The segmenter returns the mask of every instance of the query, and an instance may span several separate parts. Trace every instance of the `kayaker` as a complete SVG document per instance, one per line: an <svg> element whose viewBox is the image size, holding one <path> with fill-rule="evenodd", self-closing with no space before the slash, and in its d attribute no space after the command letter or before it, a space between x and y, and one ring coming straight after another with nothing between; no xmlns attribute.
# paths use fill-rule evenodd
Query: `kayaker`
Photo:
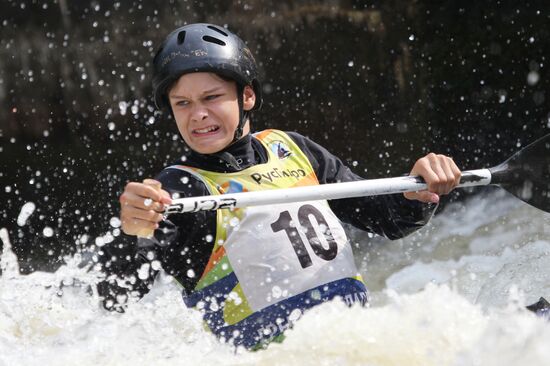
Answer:
<svg viewBox="0 0 550 366"><path fill-rule="evenodd" d="M104 251L105 270L110 273L127 275L124 288L136 296L143 296L150 288L160 267L180 284L185 304L201 311L208 328L223 341L253 349L279 338L308 308L338 297L348 304L368 304L368 291L355 265L351 246L340 222L345 222L357 228L393 239L401 238L425 225L431 217L441 195L448 194L459 182L461 172L450 157L431 153L416 161L409 174L422 176L428 184L428 191L394 195L287 204L232 210L205 211L189 214L173 214L163 220L163 211L173 198L315 185L364 179L354 173L339 159L322 146L295 132L285 132L273 129L251 133L251 114L262 105L262 87L253 55L243 41L225 28L210 24L190 24L177 29L167 37L154 58L153 89L156 106L170 112L190 152L181 160L164 169L152 180L128 183L120 197L122 229L127 235L137 235L144 231L155 230L152 238L137 238L137 245L127 248L131 254L126 260L113 261L108 250ZM103 295L112 300L106 303L114 309L124 307L119 282L117 290L104 289Z"/></svg>

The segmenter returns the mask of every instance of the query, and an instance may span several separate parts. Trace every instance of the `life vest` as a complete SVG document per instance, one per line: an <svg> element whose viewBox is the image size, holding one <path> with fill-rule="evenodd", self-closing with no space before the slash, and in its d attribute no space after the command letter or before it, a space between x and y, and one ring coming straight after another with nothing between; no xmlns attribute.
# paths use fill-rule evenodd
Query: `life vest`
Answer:
<svg viewBox="0 0 550 366"><path fill-rule="evenodd" d="M206 325L224 341L253 348L281 335L307 309L338 296L349 304L358 302L364 305L368 300L368 292L356 268L351 247L343 228L327 202L323 200L217 211L217 225L215 238L205 238L214 241L212 253L205 270L192 293L183 295L185 304L203 312ZM234 173L219 173L180 165L169 167L186 171L203 181L213 195L306 186L314 186L319 184L311 164L306 156L286 133L275 130L267 130L255 135L268 152L268 161Z"/></svg>

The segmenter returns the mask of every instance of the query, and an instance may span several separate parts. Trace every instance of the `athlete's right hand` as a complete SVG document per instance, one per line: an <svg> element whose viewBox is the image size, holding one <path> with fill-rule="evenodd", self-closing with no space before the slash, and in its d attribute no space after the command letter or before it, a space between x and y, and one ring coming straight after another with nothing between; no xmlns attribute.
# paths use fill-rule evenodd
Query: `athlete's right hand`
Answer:
<svg viewBox="0 0 550 366"><path fill-rule="evenodd" d="M164 190L160 189L160 182L152 179L145 179L143 183L135 182L131 182L126 185L124 190L119 199L121 208L120 215L122 231L126 234L131 235L136 235L144 230L154 230L158 228L158 224L163 218L163 212L166 206L172 202L169 193Z"/></svg>

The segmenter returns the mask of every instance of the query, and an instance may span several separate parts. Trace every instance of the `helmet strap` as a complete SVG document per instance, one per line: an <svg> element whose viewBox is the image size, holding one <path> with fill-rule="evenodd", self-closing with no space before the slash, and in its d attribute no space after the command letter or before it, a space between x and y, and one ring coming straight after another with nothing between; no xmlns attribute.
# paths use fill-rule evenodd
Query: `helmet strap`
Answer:
<svg viewBox="0 0 550 366"><path fill-rule="evenodd" d="M237 83L237 96L239 111L239 122L235 132L233 142L238 141L243 135L243 131L245 124L249 117L249 111L244 111L244 102L243 98L244 86Z"/></svg>

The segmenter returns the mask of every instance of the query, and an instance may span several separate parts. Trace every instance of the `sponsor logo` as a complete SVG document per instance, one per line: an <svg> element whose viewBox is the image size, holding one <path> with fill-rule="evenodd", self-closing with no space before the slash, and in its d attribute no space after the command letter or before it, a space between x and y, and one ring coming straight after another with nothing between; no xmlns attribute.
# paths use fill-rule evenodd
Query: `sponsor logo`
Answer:
<svg viewBox="0 0 550 366"><path fill-rule="evenodd" d="M238 182L233 180L230 180L226 182L219 186L219 190L224 194L233 193L247 192L247 190L242 184Z"/></svg>
<svg viewBox="0 0 550 366"><path fill-rule="evenodd" d="M189 203L187 202L183 203L181 202L170 205L165 212L165 216L176 213L194 212L210 210L224 209L228 209L236 207L237 201L233 198L216 197L211 199L207 198L203 199L197 199L191 198Z"/></svg>
<svg viewBox="0 0 550 366"><path fill-rule="evenodd" d="M163 67L167 64L171 62L175 59L179 57L185 58L194 57L203 57L209 55L207 54L209 53L204 50L200 49L195 49L197 50L192 50L188 53L181 52L181 51L172 52L168 55L163 58L161 62L161 67Z"/></svg>
<svg viewBox="0 0 550 366"><path fill-rule="evenodd" d="M292 322L284 321L279 323L274 323L272 322L257 330L258 337L255 339L265 342L269 341L274 338L278 335L284 332L284 331L292 326Z"/></svg>
<svg viewBox="0 0 550 366"><path fill-rule="evenodd" d="M288 147L287 145L280 141L277 140L270 143L269 146L271 150L280 160L284 160L292 155L292 153Z"/></svg>
<svg viewBox="0 0 550 366"><path fill-rule="evenodd" d="M282 170L278 168L273 168L272 170L265 173L255 173L251 174L251 177L256 183L261 185L263 181L267 181L271 183L276 179L285 178L295 178L297 181L301 178L306 176L306 172L302 169L286 169Z"/></svg>
<svg viewBox="0 0 550 366"><path fill-rule="evenodd" d="M369 300L368 294L364 292L356 292L354 293L345 295L344 298L344 302L349 306L354 305L352 304L358 303L362 305L362 306L366 306L368 304Z"/></svg>
<svg viewBox="0 0 550 366"><path fill-rule="evenodd" d="M261 328L257 330L258 336L257 340L261 340L263 341L270 340L282 333L287 329L294 325L296 322L302 315L302 310L295 308L297 309L292 310L288 316L288 318L279 318L275 323L271 322L267 323Z"/></svg>

